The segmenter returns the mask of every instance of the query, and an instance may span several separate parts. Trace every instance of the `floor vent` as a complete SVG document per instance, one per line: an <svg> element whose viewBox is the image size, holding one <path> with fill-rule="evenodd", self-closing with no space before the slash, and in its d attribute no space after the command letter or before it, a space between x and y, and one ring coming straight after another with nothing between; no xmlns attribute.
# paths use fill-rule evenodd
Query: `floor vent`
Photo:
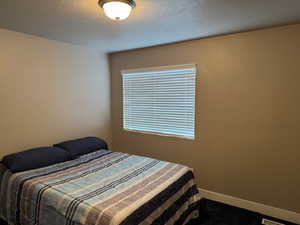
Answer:
<svg viewBox="0 0 300 225"><path fill-rule="evenodd" d="M284 224L270 220L266 219L263 219L262 222L262 224L267 225L286 225Z"/></svg>

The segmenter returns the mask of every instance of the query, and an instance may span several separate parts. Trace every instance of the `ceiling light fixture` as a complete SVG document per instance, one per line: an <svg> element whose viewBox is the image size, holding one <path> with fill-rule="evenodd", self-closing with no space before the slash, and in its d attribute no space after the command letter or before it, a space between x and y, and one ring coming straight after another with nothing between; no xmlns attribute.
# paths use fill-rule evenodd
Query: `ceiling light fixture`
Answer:
<svg viewBox="0 0 300 225"><path fill-rule="evenodd" d="M123 20L129 17L130 14L133 8L135 8L136 4L134 1L135 0L99 0L99 5L103 8L106 15L107 16L112 19L115 20Z"/></svg>

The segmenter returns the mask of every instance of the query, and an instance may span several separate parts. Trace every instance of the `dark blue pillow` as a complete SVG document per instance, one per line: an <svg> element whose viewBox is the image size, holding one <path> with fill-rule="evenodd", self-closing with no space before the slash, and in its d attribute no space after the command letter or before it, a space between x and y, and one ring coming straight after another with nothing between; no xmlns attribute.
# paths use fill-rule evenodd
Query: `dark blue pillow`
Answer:
<svg viewBox="0 0 300 225"><path fill-rule="evenodd" d="M77 139L63 142L61 143L56 144L53 146L58 147L64 149L69 152L72 158L75 158L85 154L89 153L102 149L106 149L108 148L107 143L103 140L99 138L95 137L87 137L85 138Z"/></svg>
<svg viewBox="0 0 300 225"><path fill-rule="evenodd" d="M41 148L37 148L24 151L5 156L2 161L3 164L13 172L19 172L49 166L54 164L71 160L70 154L62 149L54 147L39 147Z"/></svg>

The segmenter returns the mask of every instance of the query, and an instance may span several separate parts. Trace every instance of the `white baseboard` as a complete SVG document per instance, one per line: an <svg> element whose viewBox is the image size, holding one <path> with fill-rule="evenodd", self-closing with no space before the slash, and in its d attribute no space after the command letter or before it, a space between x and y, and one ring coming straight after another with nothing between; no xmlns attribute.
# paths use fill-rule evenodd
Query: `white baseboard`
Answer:
<svg viewBox="0 0 300 225"><path fill-rule="evenodd" d="M241 208L256 212L264 215L280 219L290 222L298 224L300 224L300 214L295 212L290 211L274 207L255 202L242 199L227 195L214 192L199 188L200 194L202 198L206 198L215 201Z"/></svg>

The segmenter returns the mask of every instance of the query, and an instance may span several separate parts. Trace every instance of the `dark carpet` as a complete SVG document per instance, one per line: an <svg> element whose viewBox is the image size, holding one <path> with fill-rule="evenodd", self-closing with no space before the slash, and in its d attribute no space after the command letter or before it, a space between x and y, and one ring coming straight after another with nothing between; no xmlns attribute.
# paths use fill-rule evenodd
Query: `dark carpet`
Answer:
<svg viewBox="0 0 300 225"><path fill-rule="evenodd" d="M199 219L191 221L188 225L262 225L262 218L270 219L276 222L279 222L286 225L297 225L292 223L291 223L277 219L262 215L261 214L242 209L213 201L205 199L202 199L200 205L200 215Z"/></svg>

